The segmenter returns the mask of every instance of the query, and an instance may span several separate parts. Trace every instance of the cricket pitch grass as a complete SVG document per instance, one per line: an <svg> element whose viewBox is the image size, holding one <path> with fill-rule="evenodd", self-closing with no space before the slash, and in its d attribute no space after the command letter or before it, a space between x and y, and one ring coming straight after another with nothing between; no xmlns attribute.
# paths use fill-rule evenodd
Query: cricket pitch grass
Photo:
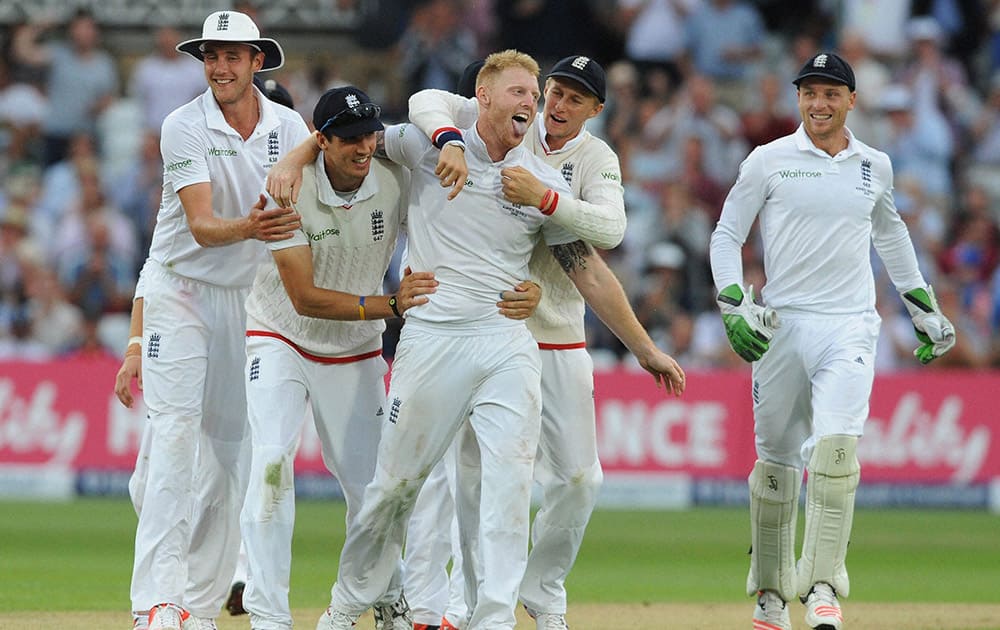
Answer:
<svg viewBox="0 0 1000 630"><path fill-rule="evenodd" d="M576 566L568 581L569 601L568 623L573 630L615 630L627 628L728 630L750 628L753 600L745 595L749 530L747 510L739 508L701 508L678 512L636 511L599 511L594 514ZM1000 515L976 511L936 510L858 509L848 558L852 596L844 601L845 630L1000 630ZM64 503L0 502L0 630L97 630L130 628L129 595L135 516L127 499L88 499ZM312 629L328 600L344 535L343 503L301 500L298 507L293 552L291 599L296 628ZM248 617L231 617L224 611L217 620L220 630L248 630ZM794 630L805 630L803 605L790 603ZM533 630L535 624L519 609L517 630ZM374 625L369 613L358 623L357 630L370 630Z"/></svg>

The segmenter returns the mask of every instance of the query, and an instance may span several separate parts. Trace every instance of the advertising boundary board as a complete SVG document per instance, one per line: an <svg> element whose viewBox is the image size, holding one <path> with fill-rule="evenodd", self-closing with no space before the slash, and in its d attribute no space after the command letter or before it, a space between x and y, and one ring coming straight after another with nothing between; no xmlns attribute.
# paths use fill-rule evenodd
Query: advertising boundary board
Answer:
<svg viewBox="0 0 1000 630"><path fill-rule="evenodd" d="M669 396L644 372L620 368L595 373L598 443L606 478L599 505L611 508L682 508L694 505L744 504L747 499L746 477L754 462L750 371L689 372L687 392L680 398ZM990 371L955 371L924 369L877 376L864 436L858 445L863 477L857 498L859 505L977 508L1000 511L1000 414L995 413L995 393L1000 385L1000 374ZM46 362L0 362L0 497L58 498L79 495L124 495L146 418L140 391L134 409L124 409L111 392L118 363L113 357L72 357ZM338 497L341 490L323 466L316 431L308 417L296 463L298 496Z"/></svg>

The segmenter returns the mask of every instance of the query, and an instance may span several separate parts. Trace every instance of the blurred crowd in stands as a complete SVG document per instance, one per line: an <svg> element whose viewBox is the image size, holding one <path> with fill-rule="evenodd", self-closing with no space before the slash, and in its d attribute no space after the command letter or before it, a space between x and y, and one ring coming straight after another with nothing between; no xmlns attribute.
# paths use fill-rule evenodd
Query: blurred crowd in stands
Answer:
<svg viewBox="0 0 1000 630"><path fill-rule="evenodd" d="M623 245L605 254L629 293L635 310L654 338L688 370L743 365L726 343L708 265L708 240L740 163L753 147L794 131L800 121L791 77L819 49L837 50L851 63L857 76L858 102L847 123L859 139L890 154L895 168L895 200L911 231L923 271L958 331L958 346L939 364L983 369L1000 363L1000 0L422 0L336 0L357 13L350 54L295 50L295 33L275 35L253 2L236 2L233 8L255 14L265 36L276 36L290 54L287 67L267 75L285 85L307 122L318 95L336 85L355 82L382 104L387 122L405 119L407 95L421 88L453 89L466 63L504 47L534 54L544 70L562 56L586 53L607 69L609 94L605 111L587 127L618 151L623 169L629 227ZM47 359L67 353L120 353L124 348L131 297L159 207L162 166L158 146L159 126L167 113L207 88L200 63L174 52L174 44L197 33L162 23L149 28L148 49L128 60L101 38L108 28L84 8L52 21L29 21L0 29L0 359ZM913 329L898 297L876 258L878 302L883 324L877 367L881 372L915 368ZM599 367L624 359L624 348L592 317L587 340ZM745 250L745 277L758 288L766 284L756 235Z"/></svg>

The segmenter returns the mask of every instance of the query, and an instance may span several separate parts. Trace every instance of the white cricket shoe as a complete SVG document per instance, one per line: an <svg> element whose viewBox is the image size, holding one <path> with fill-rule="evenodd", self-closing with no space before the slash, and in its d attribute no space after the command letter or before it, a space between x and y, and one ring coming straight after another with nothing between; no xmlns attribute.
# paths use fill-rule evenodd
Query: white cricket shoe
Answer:
<svg viewBox="0 0 1000 630"><path fill-rule="evenodd" d="M182 630L185 622L190 616L188 612L182 608L172 603L165 603L156 605L150 609L148 620L148 630Z"/></svg>
<svg viewBox="0 0 1000 630"><path fill-rule="evenodd" d="M403 594L400 594L399 600L390 605L375 606L373 610L375 625L375 630L413 630L414 626L410 612L408 603Z"/></svg>
<svg viewBox="0 0 1000 630"><path fill-rule="evenodd" d="M536 626L536 630L569 630L564 615L559 614L539 613L535 618Z"/></svg>
<svg viewBox="0 0 1000 630"><path fill-rule="evenodd" d="M753 630L792 630L787 604L775 591L766 590L758 593L758 597L753 616Z"/></svg>
<svg viewBox="0 0 1000 630"><path fill-rule="evenodd" d="M568 626L566 622L564 614L548 613L542 613L532 609L525 604L524 607L529 616L536 621L536 630L568 630Z"/></svg>
<svg viewBox="0 0 1000 630"><path fill-rule="evenodd" d="M214 619L196 617L192 615L183 623L182 630L218 630L217 626Z"/></svg>
<svg viewBox="0 0 1000 630"><path fill-rule="evenodd" d="M328 607L317 623L316 630L351 630L355 625L360 615L349 615L340 611Z"/></svg>
<svg viewBox="0 0 1000 630"><path fill-rule="evenodd" d="M149 618L148 620L149 615L148 611L141 613L133 613L133 630L148 630Z"/></svg>
<svg viewBox="0 0 1000 630"><path fill-rule="evenodd" d="M841 630L843 622L842 614L836 592L831 585L820 581L814 585L803 601L807 609L805 618L807 625L815 630Z"/></svg>

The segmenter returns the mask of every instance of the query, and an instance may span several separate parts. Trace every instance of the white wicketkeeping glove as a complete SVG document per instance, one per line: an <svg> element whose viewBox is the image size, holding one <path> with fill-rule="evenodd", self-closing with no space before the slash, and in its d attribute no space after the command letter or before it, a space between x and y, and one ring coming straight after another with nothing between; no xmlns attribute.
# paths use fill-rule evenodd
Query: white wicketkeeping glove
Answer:
<svg viewBox="0 0 1000 630"><path fill-rule="evenodd" d="M780 326L778 315L773 309L760 306L754 302L753 285L749 286L746 295L738 284L733 284L722 289L717 297L717 302L723 317L727 336L734 351L746 361L753 362L759 359L768 349L775 330Z"/></svg>
<svg viewBox="0 0 1000 630"><path fill-rule="evenodd" d="M911 317L917 338L922 344L912 352L922 364L926 364L950 350L955 344L955 332L954 327L951 323L941 312L931 286L924 288L917 288L902 294L903 301Z"/></svg>

